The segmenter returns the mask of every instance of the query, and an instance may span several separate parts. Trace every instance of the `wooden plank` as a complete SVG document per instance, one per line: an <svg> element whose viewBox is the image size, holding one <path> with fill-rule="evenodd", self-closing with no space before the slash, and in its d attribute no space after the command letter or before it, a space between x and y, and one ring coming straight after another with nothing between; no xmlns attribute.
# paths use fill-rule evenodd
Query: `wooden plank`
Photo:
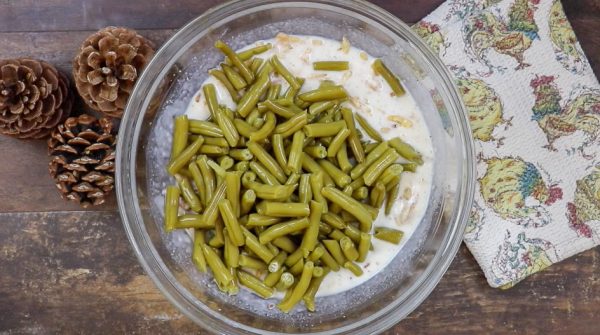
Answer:
<svg viewBox="0 0 600 335"><path fill-rule="evenodd" d="M222 0L172 0L168 1L160 0L134 1L110 0L97 1L63 0L40 1L36 0L1 0L0 5L0 31L7 32L36 32L86 30L94 30L110 25L125 26L137 29L177 29L215 5L226 2ZM444 0L396 1L377 0L372 2L390 11L407 22L415 22L440 4Z"/></svg>
<svg viewBox="0 0 600 335"><path fill-rule="evenodd" d="M132 252L116 212L71 212L67 213L50 213L0 214L0 332L31 333L134 333L187 334L199 333L200 329L172 307L143 272ZM514 288L505 291L489 288L477 264L466 248L462 247L457 258L430 297L405 320L386 334L468 334L509 333L562 334L568 333L591 334L597 330L597 321L600 316L600 249L591 250L565 261L529 278Z"/></svg>

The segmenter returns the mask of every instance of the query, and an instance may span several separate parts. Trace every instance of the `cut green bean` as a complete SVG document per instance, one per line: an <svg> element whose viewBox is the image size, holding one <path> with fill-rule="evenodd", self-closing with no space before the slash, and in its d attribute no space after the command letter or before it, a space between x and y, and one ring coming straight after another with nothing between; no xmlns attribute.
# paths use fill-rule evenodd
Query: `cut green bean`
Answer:
<svg viewBox="0 0 600 335"><path fill-rule="evenodd" d="M270 101L278 99L281 89L281 84L272 84L269 89L265 100Z"/></svg>
<svg viewBox="0 0 600 335"><path fill-rule="evenodd" d="M276 126L274 132L277 134L281 134L283 138L289 137L308 123L308 114L304 111L296 114L290 118L286 121Z"/></svg>
<svg viewBox="0 0 600 335"><path fill-rule="evenodd" d="M363 174L371 164L381 156L389 149L389 145L385 142L382 142L376 146L372 151L368 153L363 163L358 164L351 170L350 175L353 180L355 180L362 176Z"/></svg>
<svg viewBox="0 0 600 335"><path fill-rule="evenodd" d="M313 68L314 70L325 71L341 71L348 70L349 68L349 62L347 61L316 61L318 62L313 62Z"/></svg>
<svg viewBox="0 0 600 335"><path fill-rule="evenodd" d="M282 135L280 134L274 134L271 141L272 147L273 152L276 160L279 165L284 171L286 173L290 173L287 169L287 159Z"/></svg>
<svg viewBox="0 0 600 335"><path fill-rule="evenodd" d="M358 244L360 241L360 235L361 231L353 225L352 224L348 224L344 230L344 234L350 238L354 243Z"/></svg>
<svg viewBox="0 0 600 335"><path fill-rule="evenodd" d="M285 259L287 258L287 253L284 251L282 251L276 255L271 261L268 266L268 271L271 272L276 272L280 269L284 267L285 263Z"/></svg>
<svg viewBox="0 0 600 335"><path fill-rule="evenodd" d="M228 147L224 147L212 145L203 145L198 151L199 154L201 154L213 156L219 156L228 154L229 150L229 148Z"/></svg>
<svg viewBox="0 0 600 335"><path fill-rule="evenodd" d="M289 272L283 272L276 286L279 291L288 290L286 289L291 288L295 281L295 277Z"/></svg>
<svg viewBox="0 0 600 335"><path fill-rule="evenodd" d="M192 260L197 269L202 272L207 272L207 264L202 250L202 246L205 245L204 231L196 229L194 232L193 248L192 255Z"/></svg>
<svg viewBox="0 0 600 335"><path fill-rule="evenodd" d="M332 163L327 160L318 160L318 163L321 167L332 179L337 186L341 188L348 186L352 181L351 177L347 175Z"/></svg>
<svg viewBox="0 0 600 335"><path fill-rule="evenodd" d="M236 90L240 90L244 88L248 85L247 83L241 75L236 72L233 68L226 64L221 64L222 69L230 83L231 83Z"/></svg>
<svg viewBox="0 0 600 335"><path fill-rule="evenodd" d="M262 215L254 213L249 215L247 226L249 227L264 226L268 226L281 222L282 219L278 217L274 217Z"/></svg>
<svg viewBox="0 0 600 335"><path fill-rule="evenodd" d="M340 246L341 249L346 259L347 259L352 262L357 260L359 256L359 254L353 243L350 239L350 238L346 236L342 238L341 238L339 242Z"/></svg>
<svg viewBox="0 0 600 335"><path fill-rule="evenodd" d="M239 218L241 210L240 207L241 175L241 173L237 172L226 172L224 180L226 184L226 197L229 201L231 205L234 214L236 218Z"/></svg>
<svg viewBox="0 0 600 335"><path fill-rule="evenodd" d="M203 178L201 171L196 162L192 161L188 166L188 170L189 170L191 174L197 189L201 204L206 207L207 202L206 195L206 191L205 193L206 188L204 180L204 176Z"/></svg>
<svg viewBox="0 0 600 335"><path fill-rule="evenodd" d="M312 279L314 267L314 263L309 261L304 264L304 266L298 284L294 287L293 291L287 300L283 301L278 305L279 309L286 313L287 313L302 299L308 288Z"/></svg>
<svg viewBox="0 0 600 335"><path fill-rule="evenodd" d="M211 75L221 82L228 92L232 98L233 101L238 102L239 100L239 96L237 91L227 77L223 71L216 69L212 69L208 71L210 75Z"/></svg>
<svg viewBox="0 0 600 335"><path fill-rule="evenodd" d="M364 151L367 155L369 153L379 145L381 143L375 142L369 142L371 143L366 143L364 146Z"/></svg>
<svg viewBox="0 0 600 335"><path fill-rule="evenodd" d="M362 186L355 190L354 190L352 195L353 197L354 198L360 201L367 199L369 196L369 190L366 186Z"/></svg>
<svg viewBox="0 0 600 335"><path fill-rule="evenodd" d="M176 157L168 164L167 169L170 175L174 175L182 168L187 165L194 155L200 150L203 145L204 141L204 137L198 137L193 143L189 145Z"/></svg>
<svg viewBox="0 0 600 335"><path fill-rule="evenodd" d="M364 180L366 185L370 186L375 183L375 182L385 169L398 160L400 156L394 149L390 148L374 161L369 166L365 171L363 175Z"/></svg>
<svg viewBox="0 0 600 335"><path fill-rule="evenodd" d="M175 227L177 229L186 229L190 228L199 229L205 229L214 228L214 224L211 224L205 221L202 215L198 214L186 214L178 217L178 220Z"/></svg>
<svg viewBox="0 0 600 335"><path fill-rule="evenodd" d="M278 115L287 119L289 119L296 115L297 112L296 112L290 108L281 105L274 101L270 101L268 100L262 103L266 108L268 110Z"/></svg>
<svg viewBox="0 0 600 335"><path fill-rule="evenodd" d="M378 239L382 240L395 244L399 244L404 234L402 231L391 228L383 227L375 227L375 232L374 237Z"/></svg>
<svg viewBox="0 0 600 335"><path fill-rule="evenodd" d="M230 238L233 244L239 247L245 245L245 239L243 234L239 223L232 207L231 202L227 199L223 199L219 201L218 206L220 213L228 232Z"/></svg>
<svg viewBox="0 0 600 335"><path fill-rule="evenodd" d="M388 191L387 192L385 208L385 215L389 215L393 206L393 205L397 199L399 192L399 183L397 183Z"/></svg>
<svg viewBox="0 0 600 335"><path fill-rule="evenodd" d="M254 205L256 200L256 195L255 191L251 190L245 190L241 198L240 209L240 213L242 214L248 214Z"/></svg>
<svg viewBox="0 0 600 335"><path fill-rule="evenodd" d="M404 171L411 172L415 172L417 168L418 164L414 162L409 162L411 163L405 163L401 164L403 168Z"/></svg>
<svg viewBox="0 0 600 335"><path fill-rule="evenodd" d="M266 275L264 280L263 283L267 286L273 288L279 281L281 277L285 270L285 269L286 268L282 267L277 271L275 272L271 272Z"/></svg>
<svg viewBox="0 0 600 335"><path fill-rule="evenodd" d="M287 178L282 168L280 167L275 159L259 144L254 142L248 142L247 146L250 151L259 162L263 164L266 169L281 183L285 182Z"/></svg>
<svg viewBox="0 0 600 335"><path fill-rule="evenodd" d="M317 244L313 251L312 251L308 257L308 259L314 262L316 262L321 259L325 251L324 252L324 247L322 247L317 241Z"/></svg>
<svg viewBox="0 0 600 335"><path fill-rule="evenodd" d="M261 97L267 90L270 84L269 76L265 74L266 75L259 75L256 81L246 92L239 101L237 108L238 114L245 118L249 114L256 105Z"/></svg>
<svg viewBox="0 0 600 335"><path fill-rule="evenodd" d="M261 260L247 255L245 254L240 254L239 257L239 267L245 268L247 269L262 270L266 270L267 268L267 264Z"/></svg>
<svg viewBox="0 0 600 335"><path fill-rule="evenodd" d="M301 85L297 80L295 76L292 75L289 71L280 61L277 56L273 56L270 60L271 63L275 71L283 77L293 89L298 90L300 89Z"/></svg>
<svg viewBox="0 0 600 335"><path fill-rule="evenodd" d="M210 111L213 118L217 123L217 124L222 131L224 136L231 147L234 147L237 143L239 139L239 134L232 120L226 116L224 111L218 106L216 95L216 90L213 84L208 84L203 86L203 91Z"/></svg>
<svg viewBox="0 0 600 335"><path fill-rule="evenodd" d="M324 171L318 171L312 173L309 177L309 182L311 186L311 189L314 200L320 203L323 207L322 212L324 213L328 212L328 205L326 199L322 195L321 191L323 188L323 181Z"/></svg>
<svg viewBox="0 0 600 335"><path fill-rule="evenodd" d="M289 253L291 253L298 249L297 248L297 247L294 243L289 237L283 236L284 237L279 237L274 239L271 244L273 244L279 248Z"/></svg>
<svg viewBox="0 0 600 335"><path fill-rule="evenodd" d="M363 232L361 232L358 247L359 256L357 260L359 262L363 262L365 261L371 245L371 235L367 233Z"/></svg>
<svg viewBox="0 0 600 335"><path fill-rule="evenodd" d="M354 118L353 114L351 110L346 108L341 108L340 112L345 122L347 127L350 131L350 134L348 138L348 145L353 153L354 156L358 163L362 163L365 159L365 154L356 129Z"/></svg>
<svg viewBox="0 0 600 335"><path fill-rule="evenodd" d="M327 268L325 268L322 275L317 277L312 280L310 284L303 297L303 301L307 309L312 312L316 311L315 304L315 297L318 290L322 282L330 270ZM314 269L313 274L314 276Z"/></svg>
<svg viewBox="0 0 600 335"><path fill-rule="evenodd" d="M303 126L303 130L307 137L325 137L334 136L343 129L346 128L346 123L343 121L335 121L337 122L323 123L314 123Z"/></svg>
<svg viewBox="0 0 600 335"><path fill-rule="evenodd" d="M339 166L342 171L346 174L348 174L351 170L353 166L348 157L347 152L347 145L344 141L341 146L336 155L336 159Z"/></svg>
<svg viewBox="0 0 600 335"><path fill-rule="evenodd" d="M259 242L258 238L251 232L246 228L242 226L241 229L244 235L245 239L245 248L249 249L253 253L258 257L265 263L268 264L276 256L269 249L269 248Z"/></svg>
<svg viewBox="0 0 600 335"><path fill-rule="evenodd" d="M298 185L299 193L299 202L305 203L308 204L312 199L313 198L312 191L310 184L310 174L303 174L300 176L299 187Z"/></svg>
<svg viewBox="0 0 600 335"><path fill-rule="evenodd" d="M232 268L237 268L239 263L239 248L232 242L227 233L223 235L225 240L224 247L224 255L223 255L225 262L225 266Z"/></svg>
<svg viewBox="0 0 600 335"><path fill-rule="evenodd" d="M401 140L401 139L397 137L388 141L390 146L396 150L400 155L408 160L416 163L419 165L423 165L422 155L417 151L409 144Z"/></svg>
<svg viewBox="0 0 600 335"><path fill-rule="evenodd" d="M300 173L302 164L302 153L303 147L302 147L305 137L304 133L300 131L296 131L293 136L292 144L291 144L289 157L287 163L287 167L289 171L296 173Z"/></svg>
<svg viewBox="0 0 600 335"><path fill-rule="evenodd" d="M234 125L239 134L245 137L250 138L254 133L258 131L257 128L256 128L245 121L241 119L234 119L233 122Z"/></svg>
<svg viewBox="0 0 600 335"><path fill-rule="evenodd" d="M331 255L340 266L343 266L346 260L344 255L343 254L340 246L338 241L336 240L322 240L322 242Z"/></svg>
<svg viewBox="0 0 600 335"><path fill-rule="evenodd" d="M324 197L332 202L337 204L355 217L359 221L361 226L361 231L369 232L372 225L373 219L370 214L363 205L351 197L347 195L343 192L334 188L330 187L324 187L321 193Z"/></svg>
<svg viewBox="0 0 600 335"><path fill-rule="evenodd" d="M295 276L296 276L300 275L304 266L304 262L305 263L303 258L300 258L295 264L290 267L288 271Z"/></svg>
<svg viewBox="0 0 600 335"><path fill-rule="evenodd" d="M391 164L390 166L383 171L378 180L380 182L385 185L389 183L393 180L400 176L404 169L402 165L400 164Z"/></svg>
<svg viewBox="0 0 600 335"><path fill-rule="evenodd" d="M221 129L215 123L208 121L195 120L189 119L189 133L205 136L222 138L224 136Z"/></svg>
<svg viewBox="0 0 600 335"><path fill-rule="evenodd" d="M169 185L166 190L165 201L165 211L164 209L165 217L165 231L169 232L175 229L178 219L179 199L180 195L180 191L177 186Z"/></svg>
<svg viewBox="0 0 600 335"><path fill-rule="evenodd" d="M266 184L271 185L281 185L281 183L261 164L257 162L253 161L249 163L250 170L252 170L259 178L262 181Z"/></svg>
<svg viewBox="0 0 600 335"><path fill-rule="evenodd" d="M302 164L302 168L306 171L310 172L314 174L320 172L322 175L323 180L323 184L327 186L331 186L335 185L333 180L318 163L305 153L303 153ZM313 195L314 193L314 188L313 190Z"/></svg>
<svg viewBox="0 0 600 335"><path fill-rule="evenodd" d="M213 196L208 203L203 215L208 224L215 224L219 213L219 209L218 205L221 200L225 198L226 184L221 182L215 191Z"/></svg>
<svg viewBox="0 0 600 335"><path fill-rule="evenodd" d="M330 212L322 214L322 221L330 225L331 227L342 230L346 228L346 223L336 214Z"/></svg>
<svg viewBox="0 0 600 335"><path fill-rule="evenodd" d="M334 86L328 87L320 88L300 94L299 93L298 98L304 101L309 102L316 102L330 100L343 99L347 98L347 93L345 89L341 86Z"/></svg>
<svg viewBox="0 0 600 335"><path fill-rule="evenodd" d="M171 160L178 156L185 148L187 146L188 138L189 121L187 115L179 115L174 118L174 125L172 145L171 156Z"/></svg>
<svg viewBox="0 0 600 335"><path fill-rule="evenodd" d="M300 174L296 173L291 173L285 183L285 185L291 185L298 184L298 183L300 179Z"/></svg>
<svg viewBox="0 0 600 335"><path fill-rule="evenodd" d="M324 101L318 102L311 104L308 111L310 115L317 116L323 112L324 112L334 107L337 103L334 99L329 101Z"/></svg>
<svg viewBox="0 0 600 335"><path fill-rule="evenodd" d="M254 56L265 52L272 48L272 45L269 43L265 44L262 44L245 50L238 53L237 54L240 59L240 60L245 61L251 59L253 55ZM228 57L225 61L231 62ZM256 59L261 59L259 58L253 58Z"/></svg>
<svg viewBox="0 0 600 335"><path fill-rule="evenodd" d="M226 172L226 170L224 169L218 164L212 160L207 160L207 164L212 168L218 180L223 180L225 176Z"/></svg>
<svg viewBox="0 0 600 335"><path fill-rule="evenodd" d="M213 248L205 244L201 246L208 265L212 271L215 280L220 290L230 294L234 294L237 293L238 289L233 277L227 268L223 263Z"/></svg>
<svg viewBox="0 0 600 335"><path fill-rule="evenodd" d="M378 181L374 186L371 191L370 196L370 205L376 208L380 208L382 205L384 201L385 197L385 185Z"/></svg>
<svg viewBox="0 0 600 335"><path fill-rule="evenodd" d="M346 127L339 132L338 132L332 140L328 147L327 156L330 157L335 157L337 153L345 142L347 137L349 136L350 132Z"/></svg>
<svg viewBox="0 0 600 335"><path fill-rule="evenodd" d="M351 261L346 261L343 266L350 271L357 277L362 275L363 273L363 271L360 266L355 263Z"/></svg>
<svg viewBox="0 0 600 335"><path fill-rule="evenodd" d="M208 202L212 199L216 185L216 179L212 168L208 165L208 161L207 156L201 155L195 160L202 174L203 179L205 188L204 189L206 201L206 205L208 205Z"/></svg>
<svg viewBox="0 0 600 335"><path fill-rule="evenodd" d="M374 140L378 142L383 142L383 138L381 136L368 122L364 117L359 114L355 114L355 118L365 133Z"/></svg>
<svg viewBox="0 0 600 335"><path fill-rule="evenodd" d="M254 182L247 183L247 187L255 191L257 197L266 200L271 200L284 201L288 199L297 188L298 184L288 185L272 185L262 184Z"/></svg>
<svg viewBox="0 0 600 335"><path fill-rule="evenodd" d="M227 45L223 41L219 40L215 43L215 47L220 50L224 54L239 71L241 75L247 83L252 83L254 80L254 75L243 62L237 54Z"/></svg>
<svg viewBox="0 0 600 335"><path fill-rule="evenodd" d="M204 140L204 145L212 145L216 146L225 147L229 148L229 145L226 139L225 138L207 137L205 135Z"/></svg>
<svg viewBox="0 0 600 335"><path fill-rule="evenodd" d="M302 249L303 255L306 259L312 251L313 251L317 244L318 237L319 231L319 225L321 218L323 207L321 203L314 201L310 201L310 209L309 224L304 234L300 248Z"/></svg>
<svg viewBox="0 0 600 335"><path fill-rule="evenodd" d="M337 229L334 229L330 231L329 234L327 234L329 237L338 241L345 237L347 237L343 232Z"/></svg>
<svg viewBox="0 0 600 335"><path fill-rule="evenodd" d="M181 192L181 195L192 211L199 212L202 210L202 206L200 200L194 191L189 180L185 177L175 173L175 178Z"/></svg>
<svg viewBox="0 0 600 335"><path fill-rule="evenodd" d="M308 219L305 216L304 218L292 220L276 224L271 226L259 235L259 241L263 244L269 242L278 237L284 236L292 233L296 231L300 231L305 229L308 227L309 223Z"/></svg>
<svg viewBox="0 0 600 335"><path fill-rule="evenodd" d="M265 299L270 298L274 293L274 289L266 285L257 278L250 274L244 271L239 271L238 276L240 283L252 290L256 294Z"/></svg>
<svg viewBox="0 0 600 335"><path fill-rule="evenodd" d="M305 217L309 215L310 211L308 204L300 203L279 202L263 201L256 206L258 214L279 217Z"/></svg>
<svg viewBox="0 0 600 335"><path fill-rule="evenodd" d="M321 159L327 157L327 148L319 144L319 145L308 146L304 148L304 152L312 157L317 159Z"/></svg>
<svg viewBox="0 0 600 335"><path fill-rule="evenodd" d="M405 94L405 91L400 81L387 67L382 61L381 59L377 59L373 62L372 67L376 75L381 75L388 84L396 96L401 96Z"/></svg>

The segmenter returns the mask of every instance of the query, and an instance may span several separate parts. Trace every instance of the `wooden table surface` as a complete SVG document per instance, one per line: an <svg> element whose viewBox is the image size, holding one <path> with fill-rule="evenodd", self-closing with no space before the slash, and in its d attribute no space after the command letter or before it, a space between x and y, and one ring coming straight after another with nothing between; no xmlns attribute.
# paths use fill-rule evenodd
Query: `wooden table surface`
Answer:
<svg viewBox="0 0 600 335"><path fill-rule="evenodd" d="M47 171L48 158L45 141L19 141L0 136L0 312L0 334L96 333L177 334L205 333L170 305L140 267L127 240L113 199L99 208L83 211L76 205L61 200ZM467 333L600 334L600 248L593 249L571 258L529 278L512 289L505 291L490 288L473 258L463 246L446 275L428 299L406 319L386 334L463 334ZM134 28L159 45L184 24L220 1L214 0L0 0L0 58L33 57L51 62L66 73L71 73L71 60L83 39L95 30L108 25L121 25ZM563 0L568 15L597 75L600 68L600 0ZM407 22L415 22L435 8L442 0L373 1Z"/></svg>

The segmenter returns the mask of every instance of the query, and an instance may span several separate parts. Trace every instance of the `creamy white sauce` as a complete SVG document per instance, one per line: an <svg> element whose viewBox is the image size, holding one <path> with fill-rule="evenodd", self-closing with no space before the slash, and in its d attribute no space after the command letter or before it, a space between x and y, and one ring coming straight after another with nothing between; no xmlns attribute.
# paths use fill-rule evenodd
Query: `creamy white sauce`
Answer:
<svg viewBox="0 0 600 335"><path fill-rule="evenodd" d="M416 173L403 173L400 188L400 195L389 216L385 216L383 207L374 223L373 227L387 227L399 229L405 233L401 244L397 245L372 238L373 250L369 253L365 262L359 263L364 273L359 278L344 268L337 272L330 272L321 285L316 296L325 296L349 290L366 281L382 270L398 254L421 220L425 212L431 186L433 166L433 148L429 133L420 111L409 92L400 97L394 96L390 88L381 76L375 76L371 66L375 58L362 50L352 47L346 52L342 50L340 42L319 37L309 36L293 36L280 34L273 39L256 42L239 51L269 42L274 46L268 51L256 56L266 60L275 54L292 74L305 79L301 92L316 89L322 80L327 79L344 86L351 98L345 105L366 118L375 129L379 130L384 139L399 137L423 154L424 164L417 169ZM210 115L201 89L190 102L186 114L193 119L205 119ZM331 60L348 61L350 69L346 71L315 71L312 66L312 62ZM211 76L202 84L213 83L217 89L218 101L232 108L236 106L224 86L215 78ZM282 92L287 88L287 84L283 78L272 76L272 82L282 84ZM404 120L400 125L387 118L392 115L399 116Z"/></svg>

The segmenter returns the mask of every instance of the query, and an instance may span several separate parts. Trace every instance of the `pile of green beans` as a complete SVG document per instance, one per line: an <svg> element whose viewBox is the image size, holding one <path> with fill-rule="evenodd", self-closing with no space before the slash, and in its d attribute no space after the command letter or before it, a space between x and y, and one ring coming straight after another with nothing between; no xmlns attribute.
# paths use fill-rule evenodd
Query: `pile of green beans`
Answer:
<svg viewBox="0 0 600 335"><path fill-rule="evenodd" d="M293 75L276 56L266 60L256 57L272 46L265 44L237 53L220 40L214 45L227 57L219 68L208 72L223 84L237 104L236 110L231 110L218 102L214 84L205 84L202 91L210 112L209 120L189 120L186 115L175 116L171 156L167 169L176 182L167 187L165 199L165 230L193 229L192 261L201 272L211 270L218 288L229 294L237 294L240 283L262 298L270 298L278 291L285 291L285 297L277 306L286 313L302 300L309 311L315 311L315 295L325 275L345 268L358 277L363 273L359 264L367 259L372 237L396 244L400 243L403 233L399 230L372 226L382 207L387 216L398 196L401 175L407 171L415 171L423 162L421 155L410 145L398 138L386 141L366 120L346 107L347 91L342 87L325 80L318 89L300 93L304 80ZM399 81L378 60L373 66L376 72L394 83L394 92L398 93ZM314 69L335 71L349 68L347 62L317 62ZM271 83L272 76L281 76L287 83L287 90L282 91L282 85Z"/></svg>

